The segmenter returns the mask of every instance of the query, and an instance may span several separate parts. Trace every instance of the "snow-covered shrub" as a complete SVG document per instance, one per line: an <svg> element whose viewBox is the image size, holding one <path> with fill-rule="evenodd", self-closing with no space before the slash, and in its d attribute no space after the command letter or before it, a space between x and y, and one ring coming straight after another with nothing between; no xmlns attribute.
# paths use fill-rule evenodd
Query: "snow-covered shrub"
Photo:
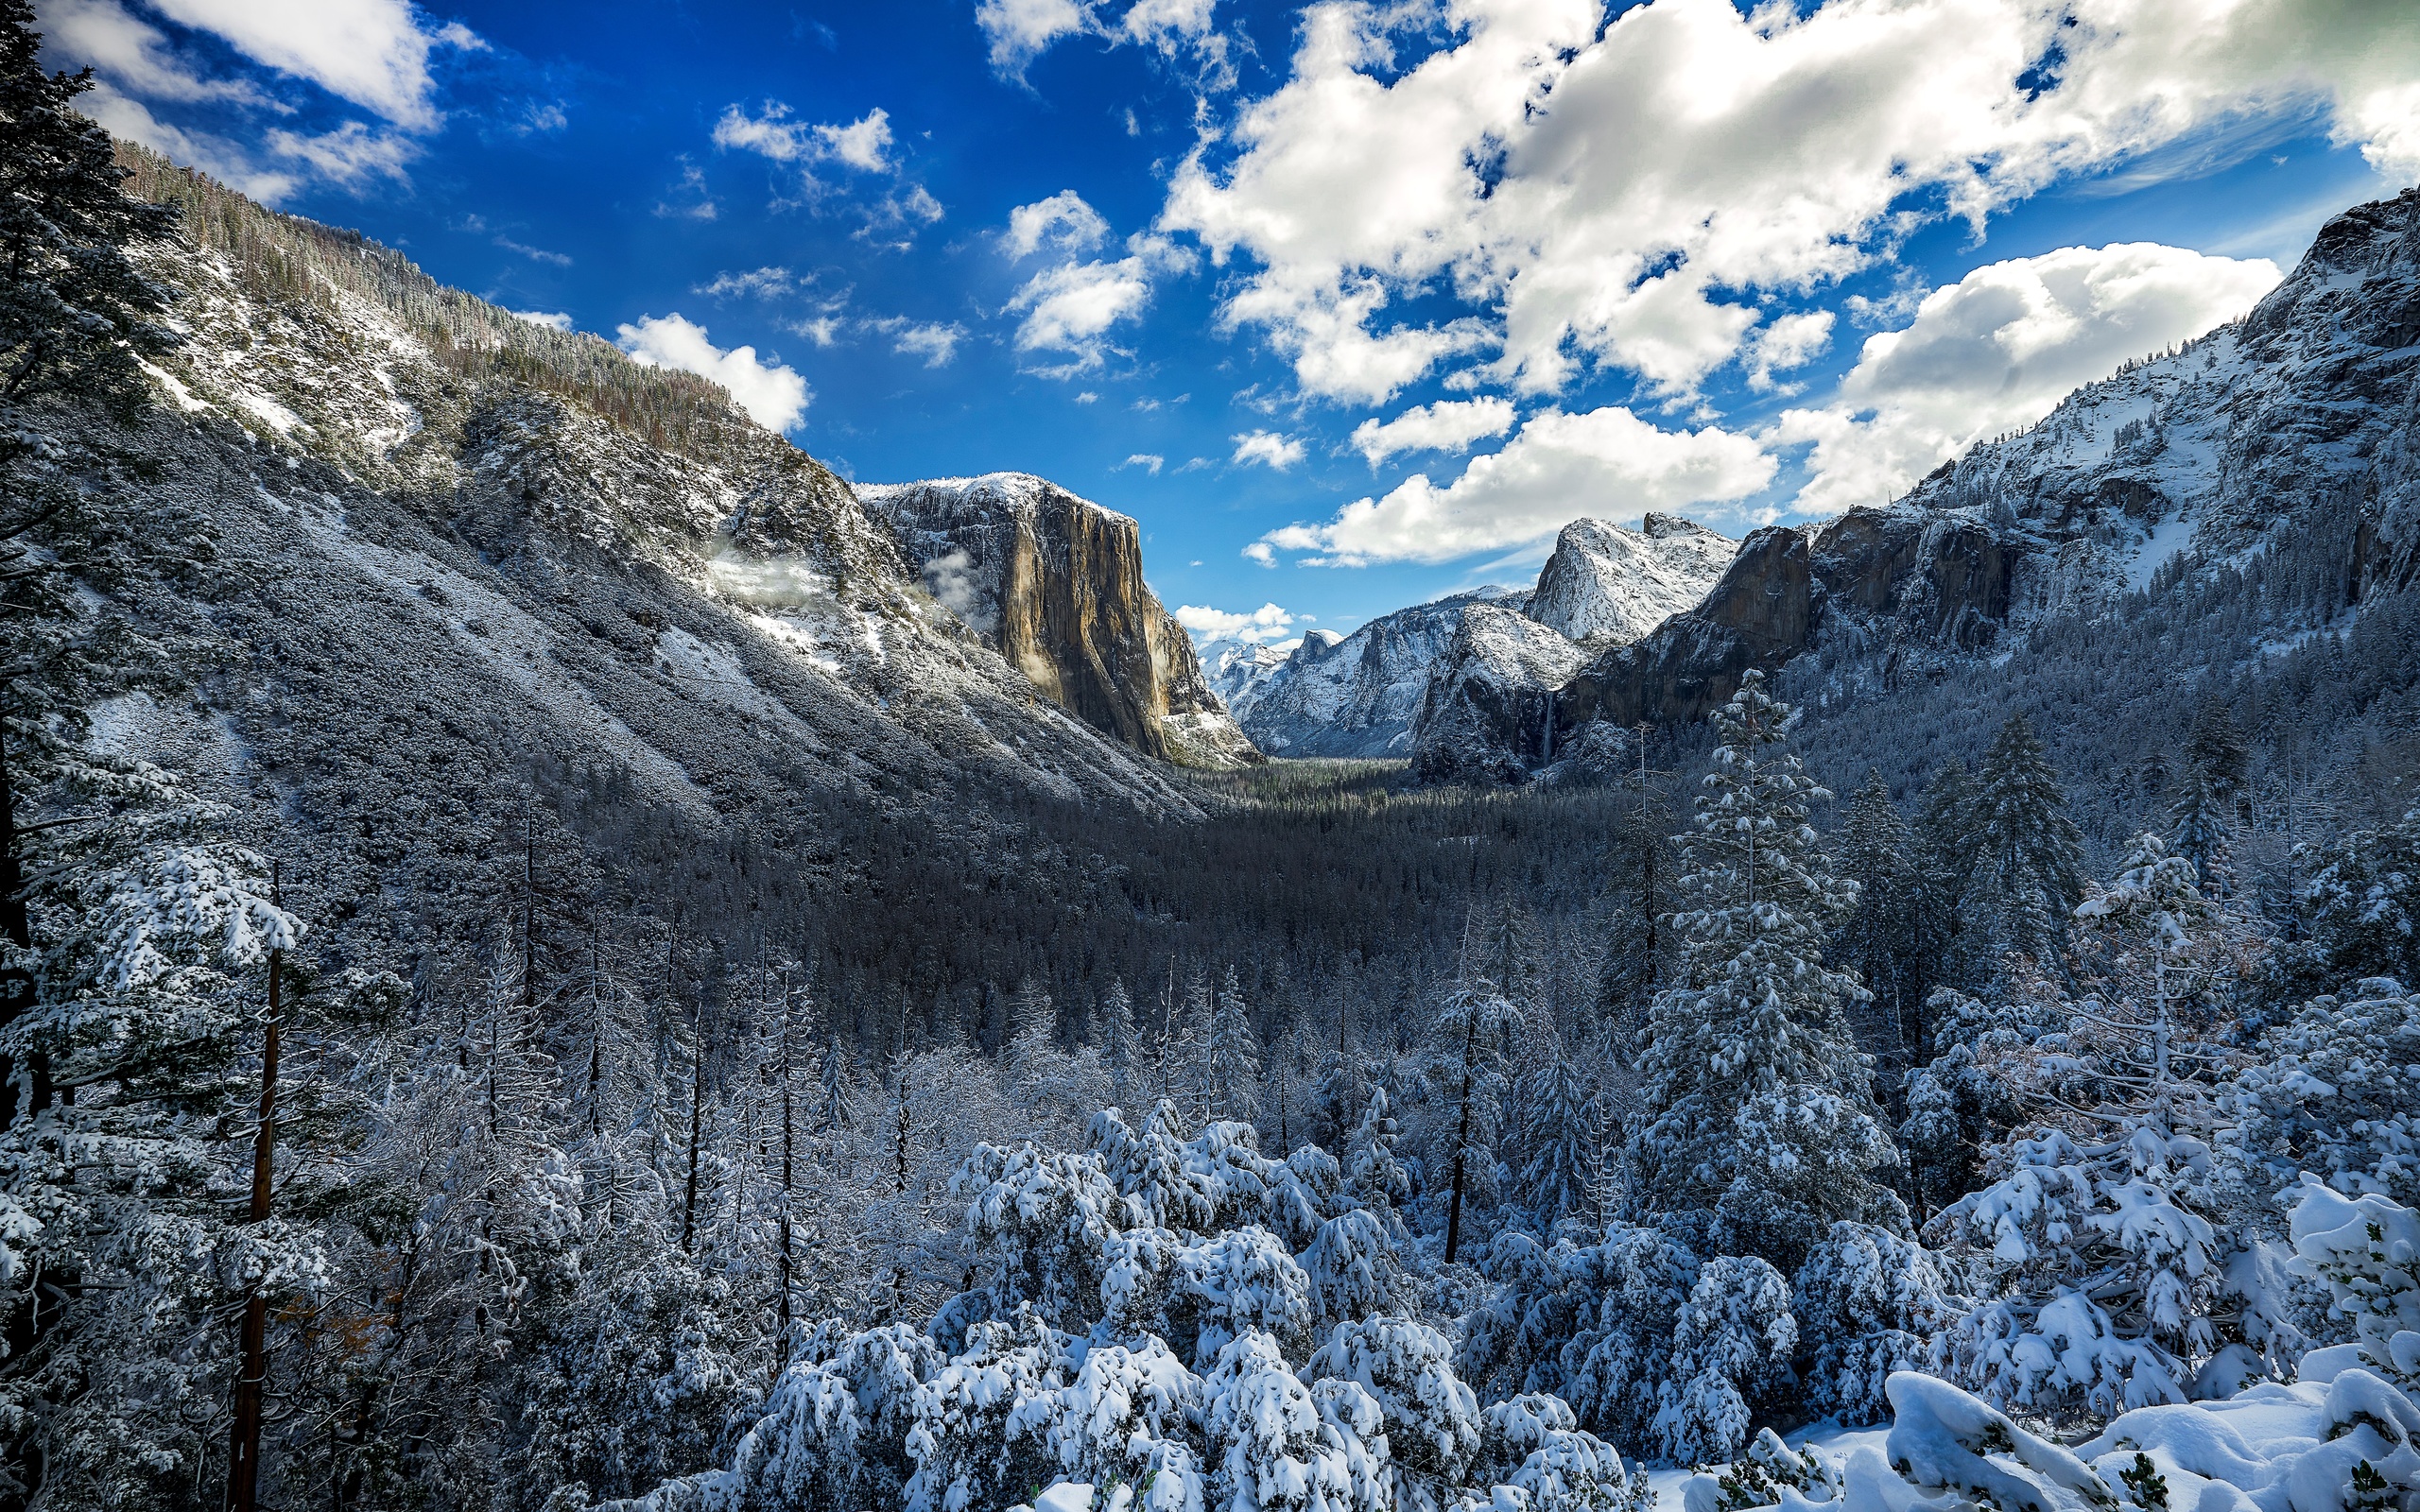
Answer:
<svg viewBox="0 0 2420 1512"><path fill-rule="evenodd" d="M1065 1478L1103 1488L1131 1487L1127 1512L1201 1512L1202 1470L1189 1434L1189 1420L1201 1410L1202 1383L1157 1339L1146 1339L1138 1347L1104 1346L1089 1349L1073 1380L1055 1392L1027 1398L1011 1431L1041 1434Z"/></svg>
<svg viewBox="0 0 2420 1512"><path fill-rule="evenodd" d="M1353 1382L1365 1389L1381 1407L1393 1505L1400 1512L1419 1512L1443 1504L1460 1485L1478 1446L1479 1419L1477 1398L1452 1368L1453 1346L1441 1332L1419 1322L1383 1316L1340 1324L1308 1363L1311 1375Z"/></svg>
<svg viewBox="0 0 2420 1512"><path fill-rule="evenodd" d="M1383 1464L1386 1455L1359 1429L1378 1422L1377 1405L1356 1383L1337 1381L1317 1396L1288 1367L1274 1339L1248 1332L1226 1346L1205 1381L1207 1404L1202 1415L1213 1465L1205 1505L1215 1512L1386 1512L1390 1505Z"/></svg>
<svg viewBox="0 0 2420 1512"><path fill-rule="evenodd" d="M984 1300L981 1316L1005 1317L1021 1306L1030 1306L1055 1325L1078 1332L1088 1327L1100 1305L1109 1242L1119 1230L1146 1223L1145 1204L1125 1194L1104 1170L1098 1154L1045 1153L1028 1144L1011 1149L987 1144L977 1147L951 1181L951 1194L965 1205L959 1238Z"/></svg>
<svg viewBox="0 0 2420 1512"><path fill-rule="evenodd" d="M1115 1107L1094 1114L1088 1132L1089 1144L1120 1194L1141 1204L1142 1222L1176 1230L1209 1228L1215 1207L1214 1195L1188 1165L1180 1119L1174 1105L1163 1098L1135 1126L1130 1126Z"/></svg>
<svg viewBox="0 0 2420 1512"><path fill-rule="evenodd" d="M1020 1309L1009 1318L971 1326L966 1347L916 1389L907 1448L917 1468L904 1488L908 1512L967 1512L971 1508L1003 1506L1059 1478L1058 1458L1048 1436L1058 1390L1068 1381L1063 1338L1029 1309Z"/></svg>
<svg viewBox="0 0 2420 1512"><path fill-rule="evenodd" d="M2375 1194L2349 1199L2314 1180L2304 1185L2291 1215L2291 1235L2299 1265L2324 1281L2331 1293L2331 1311L2350 1322L2356 1336L2352 1343L2319 1351L2304 1361L2307 1373L2320 1360L2329 1368L2357 1363L2410 1389L2420 1387L2420 1213Z"/></svg>
<svg viewBox="0 0 2420 1512"><path fill-rule="evenodd" d="M1407 1282L1400 1260L1378 1217L1365 1209L1352 1208L1322 1224L1301 1258L1308 1279L1315 1321L1323 1326L1396 1309Z"/></svg>
<svg viewBox="0 0 2420 1512"><path fill-rule="evenodd" d="M943 1365L939 1351L922 1332L902 1324L842 1338L811 1337L807 1356L784 1371L755 1425L740 1439L730 1467L666 1482L643 1498L604 1505L624 1512L854 1512L858 1507L896 1505L912 1469L908 1452L916 1389Z"/></svg>
<svg viewBox="0 0 2420 1512"><path fill-rule="evenodd" d="M2185 1400L2195 1366L2221 1346L2210 1314L2227 1278L2216 1260L2214 1228L2193 1207L2212 1168L2208 1146L2146 1120L2109 1141L2083 1146L2058 1129L2015 1143L2009 1176L1952 1205L1936 1224L1973 1258L1991 1286L1983 1300L1950 1334L1954 1373L1991 1400L2043 1413L2107 1413L2153 1402Z"/></svg>
<svg viewBox="0 0 2420 1512"><path fill-rule="evenodd" d="M1683 1463L1708 1463L1731 1459L1748 1439L1752 1402L1769 1391L1785 1374L1799 1337L1788 1284L1771 1265L1756 1258L1725 1256L1703 1264L1679 1314L1653 1427L1660 1455Z"/></svg>
<svg viewBox="0 0 2420 1512"><path fill-rule="evenodd" d="M1840 1469L1816 1450L1793 1451L1770 1428L1764 1428L1743 1454L1720 1470L1693 1477L1685 1486L1685 1504L1689 1512L1735 1512L1781 1503L1786 1490L1809 1503L1838 1502L1841 1493Z"/></svg>
<svg viewBox="0 0 2420 1512"><path fill-rule="evenodd" d="M1616 1225L1598 1246L1580 1246L1565 1240L1545 1247L1524 1234L1502 1235L1488 1257L1495 1288L1465 1323L1463 1367L1496 1393L1552 1391L1570 1402L1581 1423L1638 1453L1656 1453L1656 1428L1682 1314L1700 1274L1700 1263L1684 1246L1657 1229Z"/></svg>
<svg viewBox="0 0 2420 1512"><path fill-rule="evenodd" d="M1199 1368L1207 1368L1230 1341L1247 1331L1269 1335L1298 1355L1308 1335L1313 1314L1309 1280L1290 1252L1269 1231L1253 1224L1184 1247L1175 1255L1176 1268L1166 1310L1165 1332L1171 1343L1190 1356Z"/></svg>
<svg viewBox="0 0 2420 1512"><path fill-rule="evenodd" d="M1264 1223L1297 1252L1312 1245L1322 1225L1350 1209L1344 1201L1342 1169L1334 1156L1316 1146L1303 1146L1290 1153L1271 1173Z"/></svg>
<svg viewBox="0 0 2420 1512"><path fill-rule="evenodd" d="M1793 1308L1802 1348L1812 1346L1813 1359L1799 1371L1807 1411L1853 1424L1878 1421L1887 1408L1883 1386L1892 1372L1923 1367L1930 1361L1934 1338L1965 1310L1946 1260L1882 1228L1838 1222L1793 1278Z"/></svg>
<svg viewBox="0 0 2420 1512"><path fill-rule="evenodd" d="M1472 1469L1475 1485L1494 1487L1483 1500L1474 1495L1460 1505L1473 1512L1510 1505L1519 1512L1647 1512L1654 1499L1644 1473L1634 1474L1612 1446L1578 1428L1569 1405L1550 1395L1527 1394L1488 1406L1481 1414L1479 1449Z"/></svg>
<svg viewBox="0 0 2420 1512"><path fill-rule="evenodd" d="M2230 1090L2229 1106L2238 1125L2229 1145L2273 1192L2291 1187L2300 1172L2318 1172L2342 1192L2379 1194L2406 1206L2420 1205L2420 1003L2391 980L2369 979L2342 993L2312 999L2265 1037L2263 1059L2239 1073Z"/></svg>

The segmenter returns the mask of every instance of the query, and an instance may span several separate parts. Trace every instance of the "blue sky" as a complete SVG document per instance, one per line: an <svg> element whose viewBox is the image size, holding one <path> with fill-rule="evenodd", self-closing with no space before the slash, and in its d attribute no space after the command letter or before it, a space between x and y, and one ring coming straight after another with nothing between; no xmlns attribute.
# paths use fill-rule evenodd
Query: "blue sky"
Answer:
<svg viewBox="0 0 2420 1512"><path fill-rule="evenodd" d="M1977 438L2031 421L2073 385L2241 312L2285 269L2326 213L2408 185L2420 170L2420 7L2339 0L1842 0L1751 9L1720 0L1446 0L1310 7L1222 0L897 0L867 5L405 4L403 0L43 0L57 60L95 65L99 118L282 206L402 247L440 280L715 376L808 451L865 482L1011 469L1039 472L1142 520L1153 585L1201 635L1279 640L1480 582L1529 577L1564 520L1672 509L1733 533L1882 500Z"/></svg>

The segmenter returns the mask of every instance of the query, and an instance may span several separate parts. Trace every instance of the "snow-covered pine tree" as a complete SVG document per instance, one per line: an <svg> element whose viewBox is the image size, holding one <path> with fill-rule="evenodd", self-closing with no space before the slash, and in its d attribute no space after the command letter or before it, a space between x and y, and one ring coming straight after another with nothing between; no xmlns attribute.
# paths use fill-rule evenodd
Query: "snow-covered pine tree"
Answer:
<svg viewBox="0 0 2420 1512"><path fill-rule="evenodd" d="M1249 1123L1258 1114L1261 1051L1236 970L1230 964L1224 971L1211 1013L1202 1056L1206 1083L1203 1090L1212 1118Z"/></svg>
<svg viewBox="0 0 2420 1512"><path fill-rule="evenodd" d="M2189 764L2169 812L2169 846L2173 853L2190 866L2198 885L2216 896L2226 891L2231 870L2232 834L2231 803L2213 773L2198 761Z"/></svg>
<svg viewBox="0 0 2420 1512"><path fill-rule="evenodd" d="M1112 1093L1121 1107L1132 1106L1136 1098L1139 1059L1132 1001L1122 980L1114 977L1102 992L1097 1016L1099 1026L1101 1059L1110 1078Z"/></svg>
<svg viewBox="0 0 2420 1512"><path fill-rule="evenodd" d="M1631 1217L1646 1221L1670 1216L1700 1225L1719 1219L1725 1245L1792 1269L1835 1219L1902 1224L1897 1199L1875 1177L1896 1162L1844 1015L1864 991L1854 978L1825 966L1822 948L1840 915L1855 903L1854 892L1835 876L1807 821L1809 805L1826 795L1779 746L1790 711L1769 696L1754 671L1716 717L1720 740L1692 831L1683 836L1683 981L1657 996L1640 1060L1642 1120L1623 1152Z"/></svg>
<svg viewBox="0 0 2420 1512"><path fill-rule="evenodd" d="M1961 934L1970 942L1966 965L1971 978L1979 981L1995 971L1996 962L1976 954L1976 947L1986 947L1994 956L2014 952L2044 964L2054 962L2067 940L2071 912L2086 892L2080 833L2067 814L2065 796L2043 744L2021 713L2005 721L1978 772L1968 816L1974 833L1974 871L1962 906L1970 914Z"/></svg>
<svg viewBox="0 0 2420 1512"><path fill-rule="evenodd" d="M1359 1119L1348 1142L1345 1164L1345 1193L1357 1206L1370 1210L1393 1230L1401 1231L1396 1208L1410 1197L1410 1180L1394 1150L1399 1133L1384 1086L1373 1086Z"/></svg>
<svg viewBox="0 0 2420 1512"><path fill-rule="evenodd" d="M1524 1076L1518 1089L1528 1128L1528 1156L1521 1172L1522 1201L1530 1210L1540 1232L1550 1234L1564 1219L1590 1220L1597 1216L1596 1202L1601 1185L1602 1102L1578 1057L1552 1049Z"/></svg>

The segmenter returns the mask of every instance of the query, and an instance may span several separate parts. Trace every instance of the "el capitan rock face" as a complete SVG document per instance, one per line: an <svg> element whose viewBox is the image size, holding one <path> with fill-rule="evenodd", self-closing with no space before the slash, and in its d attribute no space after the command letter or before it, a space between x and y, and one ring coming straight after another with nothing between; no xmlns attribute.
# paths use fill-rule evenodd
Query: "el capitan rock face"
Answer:
<svg viewBox="0 0 2420 1512"><path fill-rule="evenodd" d="M856 493L873 514L886 521L929 593L1025 675L1037 690L1090 725L1148 754L1185 765L1230 766L1260 759L1213 692L1189 640L1145 583L1137 523L1030 474L996 473L979 477L858 487Z"/></svg>

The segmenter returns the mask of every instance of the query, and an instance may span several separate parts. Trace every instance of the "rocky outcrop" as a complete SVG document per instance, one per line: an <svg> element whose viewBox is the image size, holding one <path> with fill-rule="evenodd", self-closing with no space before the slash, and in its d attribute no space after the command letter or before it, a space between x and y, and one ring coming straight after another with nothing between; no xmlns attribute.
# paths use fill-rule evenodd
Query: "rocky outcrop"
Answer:
<svg viewBox="0 0 2420 1512"><path fill-rule="evenodd" d="M1696 607L1713 587L1738 548L1738 543L1683 518L1650 512L1636 531L1587 518L1564 525L1524 610L1530 618L1572 641L1600 647L1637 641L1673 615Z"/></svg>
<svg viewBox="0 0 2420 1512"><path fill-rule="evenodd" d="M1181 765L1218 767L1254 762L1259 756L1210 688L1189 640L1145 584L1137 523L1028 473L1000 473L973 478L858 487L856 495L888 525L931 595L1025 675L1038 692L1094 727L1151 756Z"/></svg>
<svg viewBox="0 0 2420 1512"><path fill-rule="evenodd" d="M1238 718L1245 731L1264 752L1286 757L1404 758L1410 754L1413 729L1425 701L1433 670L1451 648L1465 610L1482 604L1514 610L1529 595L1521 590L1489 586L1376 617L1342 640L1318 631L1306 636L1286 663L1269 678Z"/></svg>
<svg viewBox="0 0 2420 1512"><path fill-rule="evenodd" d="M1884 676L1896 679L1899 660L1913 650L1978 649L1988 644L2009 614L2011 580L2026 541L1999 536L1984 524L1907 508L1855 510L1821 527L1774 527L1751 535L1705 602L1636 643L1608 651L1586 665L1555 694L1553 720L1541 720L1519 752L1522 763L1544 765L1585 726L1601 720L1618 727L1696 720L1730 698L1750 668L1772 669L1814 646L1827 626L1881 621L1894 644L1884 651Z"/></svg>
<svg viewBox="0 0 2420 1512"><path fill-rule="evenodd" d="M1532 739L1548 740L1556 689L1586 662L1587 651L1559 631L1503 606L1478 604L1464 610L1452 645L1429 683L1415 730L1411 765L1414 776L1424 782L1509 782L1522 777L1517 755Z"/></svg>

